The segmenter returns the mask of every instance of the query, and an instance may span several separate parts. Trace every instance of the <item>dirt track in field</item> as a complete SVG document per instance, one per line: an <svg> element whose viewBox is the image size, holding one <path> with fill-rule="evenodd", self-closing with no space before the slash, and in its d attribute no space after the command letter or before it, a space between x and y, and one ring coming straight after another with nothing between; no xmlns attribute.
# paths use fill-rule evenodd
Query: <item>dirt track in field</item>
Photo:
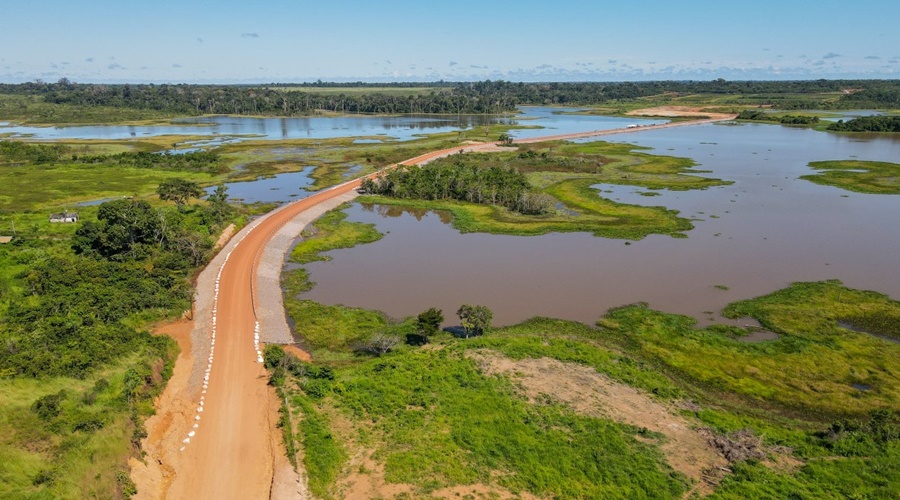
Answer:
<svg viewBox="0 0 900 500"><path fill-rule="evenodd" d="M195 306L197 313L192 322L181 323L177 332L182 354L176 363L174 375L157 402L157 415L147 422L149 437L144 441L145 461L132 461L132 477L138 487L138 498L235 498L304 497L304 487L285 469L280 434L276 428L278 401L273 389L267 385L268 375L261 362L254 341L254 332L259 316L257 274L261 252L284 225L307 210L333 198L355 192L363 180L356 179L282 207L255 221L236 234L198 279L197 303L208 304L204 307ZM516 140L520 144L608 135L715 122L734 117L705 120ZM465 150L484 152L503 150L492 143L480 143L435 151L404 161L403 165L418 165ZM181 330L194 329L191 339ZM171 333L164 326L158 333Z"/></svg>

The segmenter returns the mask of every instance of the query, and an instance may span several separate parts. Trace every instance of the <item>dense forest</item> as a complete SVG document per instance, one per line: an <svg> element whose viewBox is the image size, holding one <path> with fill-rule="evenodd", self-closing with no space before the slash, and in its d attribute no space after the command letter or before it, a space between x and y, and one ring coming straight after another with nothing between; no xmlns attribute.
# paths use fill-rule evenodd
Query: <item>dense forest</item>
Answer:
<svg viewBox="0 0 900 500"><path fill-rule="evenodd" d="M742 120L763 121L767 121L790 125L811 125L818 124L821 120L816 116L792 115L784 115L780 116L771 114L761 110L743 110L736 118Z"/></svg>
<svg viewBox="0 0 900 500"><path fill-rule="evenodd" d="M504 168L499 166L481 167L475 162L470 162L463 158L459 158L454 163L446 162L431 164L421 167L402 167L391 171L377 180L366 179L361 188L363 192L405 199L438 200L454 200L480 204L498 205L525 214L539 214L547 212L552 206L552 199L548 196L532 189L523 173L511 167Z"/></svg>
<svg viewBox="0 0 900 500"><path fill-rule="evenodd" d="M437 82L396 84L397 89L418 86L432 89L428 94L403 94L378 92L386 84L339 84L318 82L310 84L278 84L247 86L229 85L145 84L76 84L64 78L55 83L35 82L20 84L0 84L0 94L39 96L47 103L125 108L191 115L202 114L308 115L323 111L345 113L498 113L514 111L516 105L590 105L662 95L755 95L754 104L775 106L781 109L833 109L900 108L900 81L892 80L734 81L719 80L709 81L596 82L538 83L491 81L460 83ZM324 93L312 91L321 87L352 88L372 88L372 92ZM820 94L834 94L825 99Z"/></svg>
<svg viewBox="0 0 900 500"><path fill-rule="evenodd" d="M834 131L859 132L900 132L900 116L866 116L853 119L846 122L842 120L828 126L827 130Z"/></svg>

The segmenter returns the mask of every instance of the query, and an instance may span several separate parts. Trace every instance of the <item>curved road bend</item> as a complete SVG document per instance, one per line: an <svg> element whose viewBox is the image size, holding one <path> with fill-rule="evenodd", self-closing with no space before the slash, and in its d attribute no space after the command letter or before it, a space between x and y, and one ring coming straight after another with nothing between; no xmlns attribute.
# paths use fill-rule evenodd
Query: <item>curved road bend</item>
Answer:
<svg viewBox="0 0 900 500"><path fill-rule="evenodd" d="M275 443L276 432L266 373L254 347L256 264L261 250L278 230L293 217L318 204L357 189L362 182L361 178L334 187L293 203L271 213L237 236L242 238L221 267L217 287L217 306L210 320L217 334L213 341L207 380L194 417L196 426L183 442L180 462L167 497L177 499L258 499L269 498L275 453L283 453ZM519 143L530 143L545 140L576 138L711 122L716 120L700 121L556 136L515 141ZM418 165L440 157L456 153L462 148L468 151L489 150L494 144L477 144L430 152L402 162L403 165Z"/></svg>
<svg viewBox="0 0 900 500"><path fill-rule="evenodd" d="M261 249L284 224L300 213L318 204L354 190L360 186L362 179L356 179L298 201L268 215L248 231L236 237L244 237L232 251L222 268L218 280L217 301L214 318L197 320L211 321L216 329L207 381L194 418L197 425L182 443L180 467L168 493L169 498L223 499L228 498L253 499L268 498L273 474L274 453L283 453L274 446L275 424L269 409L270 399L266 373L254 348L255 308L255 265ZM457 152L459 147L427 153L402 163L412 165Z"/></svg>

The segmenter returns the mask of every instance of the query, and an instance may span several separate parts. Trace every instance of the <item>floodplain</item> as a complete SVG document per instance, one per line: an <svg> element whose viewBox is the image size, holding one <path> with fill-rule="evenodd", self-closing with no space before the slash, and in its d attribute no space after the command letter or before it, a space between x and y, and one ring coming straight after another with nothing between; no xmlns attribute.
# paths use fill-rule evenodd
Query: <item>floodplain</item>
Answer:
<svg viewBox="0 0 900 500"><path fill-rule="evenodd" d="M525 173L530 185L556 199L552 212L532 218L474 204L370 197L322 217L297 244L284 273L285 301L299 344L314 356L310 365L271 345L266 349L266 366L284 402L281 428L289 460L307 473L310 492L320 498L369 497L675 498L688 496L743 497L888 498L898 488L898 344L897 261L890 249L899 246L895 198L809 182L817 161L851 162L848 174L874 173L880 185L900 152L893 136L840 135L778 125L733 124L653 131L599 141L533 144L487 155L465 154L466 161L511 166ZM495 123L400 141L375 134L202 143L217 154L216 169L197 172L160 165L148 169L121 167L119 178L103 184L112 167L69 159L10 165L1 223L18 226L17 243L2 250L4 312L24 294L29 261L69 255L74 227L50 226L44 213L82 203L81 216L93 221L106 198L134 197L174 215L183 210L156 198L155 185L172 178L187 178L209 188L226 181L234 200L259 203L212 224L204 201L183 211L184 228L198 225L205 242L228 221L240 225L257 212L426 151L472 141L541 135L540 118L519 124ZM142 337L136 354L76 379L62 376L35 382L4 372L4 392L15 396L3 409L3 424L4 492L10 495L130 495L135 491L123 461L141 439L141 422L170 371L175 345ZM486 304L494 311L494 328L468 339L453 328L424 337L415 315L430 307L442 308L445 326L459 325L453 313L461 303ZM84 142L76 155L186 149L179 139L151 136ZM185 307L184 302L129 317L127 324L142 328ZM373 352L373 340L392 341L392 348ZM554 120L594 118L549 112ZM146 262L147 273L163 262ZM616 125L637 119L617 117Z"/></svg>

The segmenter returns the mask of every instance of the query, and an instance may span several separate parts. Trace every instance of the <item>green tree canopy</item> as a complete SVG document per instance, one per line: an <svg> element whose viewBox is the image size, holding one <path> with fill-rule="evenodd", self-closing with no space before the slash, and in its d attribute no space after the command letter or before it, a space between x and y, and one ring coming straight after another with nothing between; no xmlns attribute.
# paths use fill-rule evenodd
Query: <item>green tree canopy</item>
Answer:
<svg viewBox="0 0 900 500"><path fill-rule="evenodd" d="M491 327L492 317L492 311L488 307L479 305L471 306L473 305L464 304L458 309L457 314L461 321L461 325L467 338L471 335L482 335Z"/></svg>
<svg viewBox="0 0 900 500"><path fill-rule="evenodd" d="M433 307L417 315L417 330L419 334L427 340L428 337L436 333L439 330L441 323L445 320L441 310Z"/></svg>
<svg viewBox="0 0 900 500"><path fill-rule="evenodd" d="M162 243L165 236L161 227L162 218L147 201L122 199L104 203L98 208L98 223L86 222L77 229L72 241L72 249L79 254L96 253L106 258L135 252L141 244Z"/></svg>
<svg viewBox="0 0 900 500"><path fill-rule="evenodd" d="M209 203L208 210L213 221L217 223L221 223L232 214L233 209L228 203L227 187L223 184L218 184L212 194L208 194L207 201Z"/></svg>
<svg viewBox="0 0 900 500"><path fill-rule="evenodd" d="M197 183L185 179L177 178L162 181L157 188L157 192L161 200L169 201L173 201L179 209L183 209L184 206L190 198L198 198L204 193Z"/></svg>

